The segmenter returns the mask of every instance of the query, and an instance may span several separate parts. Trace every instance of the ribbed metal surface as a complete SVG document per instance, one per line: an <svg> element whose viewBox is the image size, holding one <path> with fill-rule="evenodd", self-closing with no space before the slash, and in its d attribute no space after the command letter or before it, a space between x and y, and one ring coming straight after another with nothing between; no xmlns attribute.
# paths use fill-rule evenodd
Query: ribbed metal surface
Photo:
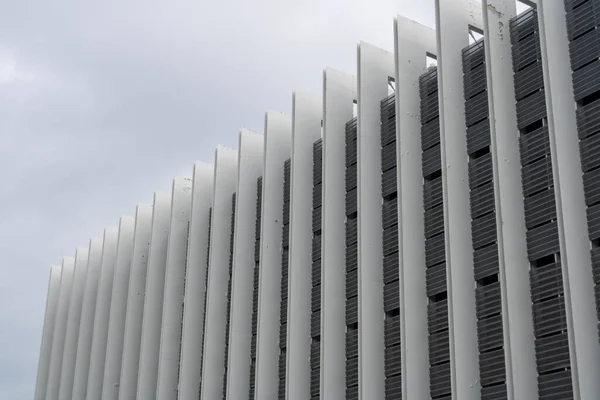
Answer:
<svg viewBox="0 0 600 400"><path fill-rule="evenodd" d="M400 336L400 311L398 261L398 224L396 167L397 163L396 152L396 124L395 93L381 101L380 107L381 123L381 156L382 186L382 247L384 260L383 267L384 280L383 295L383 309L385 317L384 346L385 399L402 399Z"/></svg>
<svg viewBox="0 0 600 400"><path fill-rule="evenodd" d="M225 341L224 360L223 392L223 399L226 399L227 387L228 356L230 331L231 307L232 279L233 257L234 234L235 224L236 194L235 192L232 196L231 222L230 231L230 250L228 272L227 300L226 317Z"/></svg>
<svg viewBox="0 0 600 400"><path fill-rule="evenodd" d="M253 278L253 291L252 306L251 329L251 341L250 354L251 360L249 382L249 400L253 400L255 397L255 383L256 361L257 328L258 308L259 278L260 244L261 222L262 200L262 183L263 181L262 176L257 179L257 191L255 241L255 262Z"/></svg>
<svg viewBox="0 0 600 400"><path fill-rule="evenodd" d="M462 50L462 57L464 80L465 112L467 131L467 142L475 144L468 149L469 161L469 178L471 209L471 218L474 267L474 277L476 288L476 305L478 326L483 325L490 319L501 320L501 307L492 307L500 304L500 293L498 281L498 250L493 180L490 146L490 127L483 38ZM489 394L482 395L482 399L495 399L506 398L506 373L502 335L502 330L493 333L478 329L478 351L480 379L483 394L486 389L498 386L493 395ZM493 339L494 346L488 346ZM446 357L443 352L439 355Z"/></svg>
<svg viewBox="0 0 600 400"><path fill-rule="evenodd" d="M208 230L206 269L205 278L204 297L203 318L202 339L201 343L205 342L204 341L204 335L206 324L207 294L207 290L210 261L210 251L212 216L212 207L210 207L208 221L209 221L207 230ZM200 371L200 381L198 389L198 394L200 399L201 389L201 382L203 363L203 352L201 352Z"/></svg>
<svg viewBox="0 0 600 400"><path fill-rule="evenodd" d="M283 202L282 219L283 223L282 232L282 252L280 294L280 315L279 338L279 362L278 367L279 371L278 398L281 400L285 400L286 382L286 360L287 338L288 289L289 265L289 247L290 243L289 238L290 227L289 223L290 219L291 170L291 159L287 159L284 163L283 174Z"/></svg>
<svg viewBox="0 0 600 400"><path fill-rule="evenodd" d="M357 267L358 263L357 252L357 190L356 185L357 163L357 119L354 118L346 123L346 159L345 163L346 169L346 202L345 206L346 220L346 254L345 258L346 268L345 286L346 290L346 302L345 317L347 329L346 344L346 399L358 398L358 303L358 274Z"/></svg>
<svg viewBox="0 0 600 400"><path fill-rule="evenodd" d="M518 128L520 132L520 142L528 259L530 263L530 278L538 387L540 399L573 399L563 295L562 274L559 262L560 256L552 167L546 119L546 107L543 83L540 79L541 73L541 60L536 9L532 9L511 20L511 37L517 99ZM492 347L500 340L501 321L490 318L490 324L478 326L479 330L486 330L493 339L485 345ZM489 308L477 311L491 313L493 309L499 309L500 305L494 300L493 292L477 294L490 300ZM490 365L495 365L493 360L487 360Z"/></svg>
<svg viewBox="0 0 600 400"><path fill-rule="evenodd" d="M437 69L433 67L420 77L422 156L424 187L423 185L425 233L426 281L428 300L429 353L430 377L430 394L432 399L443 399L451 394L450 364L448 358L439 356L442 354L449 354L447 294L442 190L438 99L437 80Z"/></svg>
<svg viewBox="0 0 600 400"><path fill-rule="evenodd" d="M597 317L600 321L600 260L598 256L600 249L600 180L600 103L600 32L600 0L565 0L567 27L569 34L569 42L575 100L577 105L577 118L578 134L580 139L580 149L586 205L589 236L591 243L591 257L595 288ZM600 323L598 328L600 336Z"/></svg>
<svg viewBox="0 0 600 400"><path fill-rule="evenodd" d="M312 259L311 276L312 274L311 295L311 349L310 360L311 370L310 391L311 399L320 399L320 346L321 332L320 328L321 292L321 235L322 183L320 177L322 177L322 139L318 139L313 145L313 194L312 198L313 230Z"/></svg>

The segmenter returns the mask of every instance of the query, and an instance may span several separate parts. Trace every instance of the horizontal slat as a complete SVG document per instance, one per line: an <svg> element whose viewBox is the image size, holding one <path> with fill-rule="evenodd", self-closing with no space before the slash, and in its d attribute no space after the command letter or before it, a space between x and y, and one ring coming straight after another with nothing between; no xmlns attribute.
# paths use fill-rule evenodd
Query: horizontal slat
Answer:
<svg viewBox="0 0 600 400"><path fill-rule="evenodd" d="M488 276L498 273L498 246L494 244L474 251L474 278L476 281Z"/></svg>
<svg viewBox="0 0 600 400"><path fill-rule="evenodd" d="M426 239L425 244L425 250L426 264L427 268L445 261L445 245L444 234L442 234L429 239Z"/></svg>
<svg viewBox="0 0 600 400"><path fill-rule="evenodd" d="M468 166L469 170L469 185L471 189L472 189L485 183L491 181L493 177L492 172L492 162L491 153L488 153L483 156L474 160L470 161Z"/></svg>
<svg viewBox="0 0 600 400"><path fill-rule="evenodd" d="M385 172L381 175L381 183L382 197L386 197L396 192L397 192L397 177L396 173L398 168L394 167L389 170Z"/></svg>
<svg viewBox="0 0 600 400"><path fill-rule="evenodd" d="M544 90L541 90L517 102L517 123L518 129L522 129L547 116L546 112L545 95Z"/></svg>
<svg viewBox="0 0 600 400"><path fill-rule="evenodd" d="M438 302L430 302L427 307L428 313L428 330L429 334L437 332L448 329L448 305L447 300L443 300Z"/></svg>
<svg viewBox="0 0 600 400"><path fill-rule="evenodd" d="M526 134L521 134L520 139L520 146L521 162L524 167L532 162L550 154L549 139L547 126L543 126L535 130Z"/></svg>
<svg viewBox="0 0 600 400"><path fill-rule="evenodd" d="M483 386L491 385L506 381L505 357L503 348L493 351L481 353L479 354L480 374L480 379Z"/></svg>
<svg viewBox="0 0 600 400"><path fill-rule="evenodd" d="M496 282L488 285L476 288L476 315L479 320L501 312L501 297L500 286L498 282Z"/></svg>
<svg viewBox="0 0 600 400"><path fill-rule="evenodd" d="M533 304L533 313L534 333L537 337L554 333L560 332L567 329L565 305L563 297L557 297Z"/></svg>
<svg viewBox="0 0 600 400"><path fill-rule="evenodd" d="M550 223L530 230L526 232L528 255L529 260L533 261L541 258L545 256L559 252L559 243L557 225L555 221Z"/></svg>
<svg viewBox="0 0 600 400"><path fill-rule="evenodd" d="M557 296L563 294L563 283L561 266L559 262L555 263L549 264L539 268L534 268L530 270L531 292L531 296L532 302L536 303L548 298Z"/></svg>
<svg viewBox="0 0 600 400"><path fill-rule="evenodd" d="M441 332L430 334L428 338L429 359L431 364L438 364L444 362L449 361L450 357L449 344L449 331L447 330Z"/></svg>
<svg viewBox="0 0 600 400"><path fill-rule="evenodd" d="M384 285L394 280L399 279L399 255L397 252L387 256L383 258L383 279Z"/></svg>
<svg viewBox="0 0 600 400"><path fill-rule="evenodd" d="M550 188L548 189L529 197L525 198L525 220L527 229L531 229L533 227L542 223L556 219L556 205L554 189Z"/></svg>
<svg viewBox="0 0 600 400"><path fill-rule="evenodd" d="M489 182L471 190L470 192L471 218L474 219L493 210L495 207L494 191L493 182Z"/></svg>
<svg viewBox="0 0 600 400"><path fill-rule="evenodd" d="M423 190L424 202L424 208L427 209L434 207L439 204L443 202L442 180L441 176L433 180L424 182Z"/></svg>
<svg viewBox="0 0 600 400"><path fill-rule="evenodd" d="M579 101L588 96L600 90L600 61L596 60L573 73L573 81L574 97L575 101Z"/></svg>
<svg viewBox="0 0 600 400"><path fill-rule="evenodd" d="M433 296L443 292L447 291L447 287L446 264L444 263L426 269L426 288L427 296Z"/></svg>
<svg viewBox="0 0 600 400"><path fill-rule="evenodd" d="M553 180L551 160L550 157L545 157L529 165L523 166L522 171L523 192L526 197L530 196L536 192L553 186Z"/></svg>
<svg viewBox="0 0 600 400"><path fill-rule="evenodd" d="M394 281L384 285L383 292L383 300L384 312L389 312L393 310L398 309L400 305L400 296L399 281Z"/></svg>

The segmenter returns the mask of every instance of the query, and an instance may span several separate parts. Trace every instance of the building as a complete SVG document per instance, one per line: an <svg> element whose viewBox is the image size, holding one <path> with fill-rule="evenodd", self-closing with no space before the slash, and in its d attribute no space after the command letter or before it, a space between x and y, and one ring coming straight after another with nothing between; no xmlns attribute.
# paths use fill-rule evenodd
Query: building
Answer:
<svg viewBox="0 0 600 400"><path fill-rule="evenodd" d="M437 0L436 31L401 17L395 19L395 50L390 53L362 42L358 44L358 77L327 68L324 72L322 96L294 92L292 116L268 110L263 134L241 129L238 150L217 147L214 164L196 163L192 179L175 178L171 193L156 192L153 205L138 205L136 217L122 217L119 228L112 228L51 271L35 398L104 400L273 399L458 399L600 399L600 29L600 0L540 0L518 16L513 0ZM428 65L428 57L437 59L437 66Z"/></svg>

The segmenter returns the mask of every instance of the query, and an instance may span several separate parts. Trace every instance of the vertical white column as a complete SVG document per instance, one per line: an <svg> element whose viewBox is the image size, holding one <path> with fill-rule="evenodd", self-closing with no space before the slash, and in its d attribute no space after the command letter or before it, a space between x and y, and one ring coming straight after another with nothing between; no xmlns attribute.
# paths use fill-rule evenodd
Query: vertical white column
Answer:
<svg viewBox="0 0 600 400"><path fill-rule="evenodd" d="M266 400L277 399L278 395L279 314L280 309L282 233L283 187L284 180L283 169L284 163L291 155L291 120L289 116L273 111L267 111L265 121L265 135L264 168L262 198L260 265L258 312L256 376L256 399Z"/></svg>
<svg viewBox="0 0 600 400"><path fill-rule="evenodd" d="M176 400L177 395L183 314L183 307L188 238L191 209L192 191L192 181L188 178L174 178L172 192L171 227L168 242L167 262L166 269L159 359L157 397L162 400Z"/></svg>
<svg viewBox="0 0 600 400"><path fill-rule="evenodd" d="M46 395L46 400L53 400L58 399L60 380L60 376L64 351L66 328L68 317L69 305L72 289L75 259L71 257L64 257L62 263L62 272L61 277L60 290L52 340L52 345L50 365Z"/></svg>
<svg viewBox="0 0 600 400"><path fill-rule="evenodd" d="M399 252L400 302L403 399L424 399L429 397L429 380L428 339L424 220L422 163L419 78L427 70L426 59L427 54L434 54L436 50L435 30L400 16L395 21L395 48L397 163Z"/></svg>
<svg viewBox="0 0 600 400"><path fill-rule="evenodd" d="M143 311L142 335L140 349L137 394L138 399L155 400L156 396L161 325L168 241L170 226L171 204L171 194L163 191L156 191L154 198L154 207L150 250L148 261L145 289L145 299Z"/></svg>
<svg viewBox="0 0 600 400"><path fill-rule="evenodd" d="M211 229L209 270L207 290L206 318L204 338L204 347L201 389L201 400L210 400L222 398L223 393L224 360L227 293L227 289L229 273L228 266L230 251L231 217L231 198L236 189L237 179L237 150L222 147L217 147L215 154L214 194L213 201Z"/></svg>
<svg viewBox="0 0 600 400"><path fill-rule="evenodd" d="M89 252L92 245L99 244L101 250L102 240L100 239L91 240L88 248L83 247L79 247L76 252L72 294L70 299L68 320L66 326L65 342L61 372L59 392L59 399L71 399L72 393L79 332L81 320L81 315L88 265Z"/></svg>
<svg viewBox="0 0 600 400"><path fill-rule="evenodd" d="M43 328L42 333L35 392L34 400L45 400L49 371L54 329L56 316L56 312L58 308L60 289L61 274L62 266L51 266L49 281L47 298Z"/></svg>
<svg viewBox="0 0 600 400"><path fill-rule="evenodd" d="M469 45L469 26L481 27L481 6L472 5L470 0L436 0L436 15L438 70L438 84L442 177L444 208L445 238L448 291L448 309L452 386L452 398L464 400L474 400L480 397L475 300L475 293L473 285L473 256L468 178L468 156L466 146L465 102L463 88L462 49Z"/></svg>
<svg viewBox="0 0 600 400"><path fill-rule="evenodd" d="M141 342L143 313L145 296L145 288L151 237L151 232L153 217L153 210L157 207L160 211L156 213L157 220L169 212L169 201L160 201L163 197L159 196L159 202L153 206L143 204L136 207L136 223L128 290L122 356L119 384L119 399L136 399Z"/></svg>
<svg viewBox="0 0 600 400"><path fill-rule="evenodd" d="M290 235L288 297L287 379L286 398L290 400L310 399L310 351L311 339L308 333L311 322L311 299L312 277L311 273L312 231L312 211L313 207L310 195L313 189L313 143L321 137L322 103L321 97L298 91L293 96L292 131L291 187L290 204Z"/></svg>
<svg viewBox="0 0 600 400"><path fill-rule="evenodd" d="M179 383L179 400L198 400L201 377L204 315L203 315L206 284L206 277L208 242L209 210L212 205L213 195L214 167L210 164L198 162L194 164L191 215L185 283L184 308L182 340Z"/></svg>
<svg viewBox="0 0 600 400"><path fill-rule="evenodd" d="M574 99L573 85L566 26L564 2L539 0L538 7L540 39L551 153L553 162L554 184L556 188L557 210L563 279L569 336L574 395L576 399L600 398L600 381L597 376L600 369L600 346L598 342L597 319L595 307L594 287L591 264L582 176Z"/></svg>
<svg viewBox="0 0 600 400"><path fill-rule="evenodd" d="M537 397L537 374L535 361L533 324L530 293L529 264L527 255L518 132L516 128L517 124L511 45L510 38L510 21L516 14L515 0L483 0L483 17L491 145L498 245L499 272L502 295L502 306L507 387L508 399L528 399Z"/></svg>
<svg viewBox="0 0 600 400"><path fill-rule="evenodd" d="M106 228L102 257L102 265L99 279L91 349L89 372L87 390L86 400L99 400L101 396L105 359L111 296L112 296L112 287L116 262L117 250L119 243L119 231L122 229L128 232L133 230L133 218L129 217L121 217L118 229L114 228Z"/></svg>
<svg viewBox="0 0 600 400"><path fill-rule="evenodd" d="M341 399L345 397L345 208L345 125L353 116L353 104L357 94L355 77L327 67L324 72L323 91L323 186L322 239L322 304L321 327L322 331L321 346L321 399Z"/></svg>
<svg viewBox="0 0 600 400"><path fill-rule="evenodd" d="M119 391L119 382L121 367L124 329L127 301L127 294L133 251L134 237L135 231L139 223L136 218L126 217L121 217L115 268L114 273L112 293L110 303L110 308L106 349L106 354L102 387L102 400L117 400Z"/></svg>
<svg viewBox="0 0 600 400"><path fill-rule="evenodd" d="M90 243L88 262L88 267L82 304L77 349L73 380L72 399L84 399L86 395L93 329L99 279L102 262L102 252L104 240L104 236L100 238L93 238Z"/></svg>
<svg viewBox="0 0 600 400"><path fill-rule="evenodd" d="M395 77L393 54L362 42L358 45L358 113L357 117L358 171L358 253L359 333L359 391L361 399L384 399L384 353L383 336L384 330L383 307L383 270L381 203L381 166L380 103L388 94L389 77Z"/></svg>
<svg viewBox="0 0 600 400"><path fill-rule="evenodd" d="M262 134L243 129L240 133L239 144L238 178L236 196L236 214L234 232L233 266L232 277L230 334L227 374L227 391L226 396L227 400L245 399L249 397L248 377L250 372L250 354L253 280L256 210L257 195L256 182L263 172L264 138Z"/></svg>

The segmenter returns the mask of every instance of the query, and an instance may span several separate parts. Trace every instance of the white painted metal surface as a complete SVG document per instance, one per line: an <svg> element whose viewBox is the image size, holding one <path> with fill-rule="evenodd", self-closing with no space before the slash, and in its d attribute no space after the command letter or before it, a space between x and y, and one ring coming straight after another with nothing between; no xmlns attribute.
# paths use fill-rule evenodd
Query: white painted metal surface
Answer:
<svg viewBox="0 0 600 400"><path fill-rule="evenodd" d="M229 276L230 238L231 230L232 196L236 189L238 173L238 151L224 147L217 147L215 154L214 192L211 227L206 313L201 388L201 400L208 400L223 398L224 359L227 297L227 288Z"/></svg>
<svg viewBox="0 0 600 400"><path fill-rule="evenodd" d="M198 162L194 164L191 212L186 271L185 281L184 310L181 355L179 379L179 400L198 400L201 375L202 360L204 315L203 315L206 284L206 276L208 243L209 210L212 205L213 195L214 167L210 164Z"/></svg>
<svg viewBox="0 0 600 400"><path fill-rule="evenodd" d="M103 380L110 309L110 305L112 294L112 286L119 242L119 233L120 229L127 230L132 232L134 222L132 217L121 217L119 227L119 229L110 228L105 231L105 234L102 257L102 264L99 281L92 339L89 371L86 400L100 400Z"/></svg>
<svg viewBox="0 0 600 400"><path fill-rule="evenodd" d="M56 265L51 267L49 281L44 321L41 340L41 345L39 358L35 392L34 396L34 400L45 400L51 359L51 354L56 314L58 307L60 291L60 286L62 267Z"/></svg>
<svg viewBox="0 0 600 400"><path fill-rule="evenodd" d="M181 337L181 357L179 367L178 399L198 399L201 374L201 369L203 334L203 317L206 267L207 265L209 210L212 205L213 191L214 167L207 163L196 162L193 169L191 207L189 228L183 304L183 319ZM194 306L184 307L187 303Z"/></svg>
<svg viewBox="0 0 600 400"><path fill-rule="evenodd" d="M177 395L183 316L183 306L189 228L191 211L192 191L192 180L188 178L175 178L172 187L172 203L170 229L167 258L160 342L157 397L162 400L177 400Z"/></svg>
<svg viewBox="0 0 600 400"><path fill-rule="evenodd" d="M321 327L322 332L321 349L321 399L341 399L345 397L345 208L342 206L345 202L345 125L353 116L353 103L357 97L356 78L331 68L324 70L323 93L323 164L322 261L321 273L322 291L322 304Z"/></svg>
<svg viewBox="0 0 600 400"><path fill-rule="evenodd" d="M118 396L123 346L124 328L127 303L127 294L129 283L130 270L132 261L135 230L139 224L137 217L121 217L112 291L110 303L105 362L101 396L101 400L117 400Z"/></svg>
<svg viewBox="0 0 600 400"><path fill-rule="evenodd" d="M236 216L234 230L235 234L233 256L231 315L229 339L229 350L227 372L227 391L226 396L227 400L245 399L249 398L250 351L253 283L254 255L257 192L257 179L263 174L264 152L264 134L242 129L239 136L238 173L238 179L236 193Z"/></svg>
<svg viewBox="0 0 600 400"><path fill-rule="evenodd" d="M283 188L284 180L283 167L285 162L291 155L291 117L275 111L267 111L265 119L265 135L264 168L262 196L262 210L260 256L260 266L258 312L256 374L255 399L268 400L277 399L278 393L279 324L281 276Z"/></svg>
<svg viewBox="0 0 600 400"><path fill-rule="evenodd" d="M172 198L171 193L160 191L155 193L151 240L146 279L141 344L140 352L137 391L137 399L152 400L156 398L158 363L165 277L167 257L167 251L170 228L170 221Z"/></svg>
<svg viewBox="0 0 600 400"><path fill-rule="evenodd" d="M75 266L73 282L73 287L69 307L69 313L66 327L65 338L65 342L61 372L59 392L59 399L70 399L72 395L74 371L77 354L78 339L81 320L81 315L88 265L89 253L92 246L99 246L101 252L102 238L91 240L89 247L81 247L77 248L75 259Z"/></svg>
<svg viewBox="0 0 600 400"><path fill-rule="evenodd" d="M82 304L77 350L73 380L73 385L72 394L73 398L85 398L87 389L87 384L89 368L94 319L96 305L98 285L102 263L102 253L105 236L99 238L93 238L90 243L88 262L88 267Z"/></svg>
<svg viewBox="0 0 600 400"><path fill-rule="evenodd" d="M468 177L468 158L466 142L465 100L463 90L462 49L469 45L469 26L481 28L481 5L475 4L469 0L436 0L436 15L438 70L438 86L442 176L444 209L446 260L448 291L450 351L453 398L464 400L474 400L480 397L476 317L475 310L475 292L473 286L473 258Z"/></svg>
<svg viewBox="0 0 600 400"><path fill-rule="evenodd" d="M52 341L52 346L50 364L46 395L46 400L53 400L58 399L62 365L64 351L66 328L68 317L69 306L73 283L75 259L71 257L64 257L62 263L62 268L60 287L60 291Z"/></svg>
<svg viewBox="0 0 600 400"><path fill-rule="evenodd" d="M396 125L397 140L396 145L397 163L399 252L400 303L403 399L424 399L429 397L428 329L427 320L427 306L423 196L423 181L421 155L421 134L419 78L427 69L426 54L434 55L436 51L435 30L398 15L395 24Z"/></svg>
<svg viewBox="0 0 600 400"><path fill-rule="evenodd" d="M301 400L310 398L310 363L311 339L309 334L311 323L311 299L312 277L311 272L312 260L311 256L312 246L312 215L313 205L310 200L313 188L313 143L321 137L322 105L322 97L302 92L296 91L293 96L292 131L291 189L290 198L290 240L288 281L287 362L286 398L290 400Z"/></svg>
<svg viewBox="0 0 600 400"><path fill-rule="evenodd" d="M143 313L145 297L145 286L147 274L154 206L142 204L136 207L136 223L127 297L127 304L124 328L123 345L119 384L119 399L135 398L136 394L141 342ZM165 201L161 203L159 194L159 203L154 203L156 207L165 209L156 214L157 220L168 212L169 203Z"/></svg>
<svg viewBox="0 0 600 400"><path fill-rule="evenodd" d="M506 83L513 81L513 71L510 32L510 19L516 15L515 0L483 0L483 20L485 47L492 162L495 200L500 282L501 287L507 395L509 399L528 399L537 397L537 374L535 361L533 323L530 294L529 263L527 257L524 210L519 146L514 85Z"/></svg>
<svg viewBox="0 0 600 400"><path fill-rule="evenodd" d="M358 177L358 276L359 366L359 398L364 399L384 399L384 348L382 227L381 212L382 197L381 182L381 101L388 96L388 88L389 78L395 78L393 54L361 41L358 47L358 113L357 117Z"/></svg>

